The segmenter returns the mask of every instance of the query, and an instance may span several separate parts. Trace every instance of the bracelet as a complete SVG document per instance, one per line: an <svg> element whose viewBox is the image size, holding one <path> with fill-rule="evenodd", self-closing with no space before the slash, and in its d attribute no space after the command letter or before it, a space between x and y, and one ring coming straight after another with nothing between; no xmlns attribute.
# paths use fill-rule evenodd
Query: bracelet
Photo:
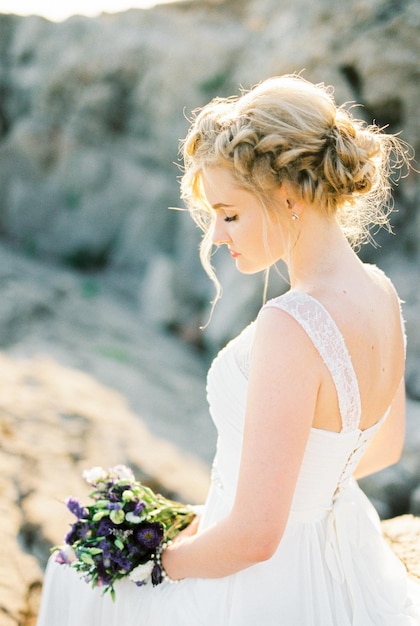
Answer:
<svg viewBox="0 0 420 626"><path fill-rule="evenodd" d="M172 578L168 575L162 563L161 557L162 553L168 546L172 544L172 540L168 540L159 545L156 550L154 559L155 565L159 571L159 575L156 579L155 585L159 584L165 581L172 584L175 584L181 581Z"/></svg>

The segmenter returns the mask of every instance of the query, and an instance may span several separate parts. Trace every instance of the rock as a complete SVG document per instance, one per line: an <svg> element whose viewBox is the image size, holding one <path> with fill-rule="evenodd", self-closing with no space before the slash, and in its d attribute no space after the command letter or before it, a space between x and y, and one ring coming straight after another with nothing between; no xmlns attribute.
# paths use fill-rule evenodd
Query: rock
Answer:
<svg viewBox="0 0 420 626"><path fill-rule="evenodd" d="M209 465L215 450L215 429L209 417L205 393L206 363L201 354L184 341L159 329L141 314L137 305L137 294L140 282L137 276L84 275L23 257L0 244L0 290L3 304L0 314L0 345L8 354L20 358L46 354L64 365L80 369L93 375L100 381L124 394L134 411L141 415L156 436L170 440L187 453L192 450ZM162 314L161 307L166 304L155 299L154 304L157 316ZM127 298L124 282L129 284L133 292L132 299Z"/></svg>
<svg viewBox="0 0 420 626"><path fill-rule="evenodd" d="M188 215L166 209L179 206L177 152L179 139L186 133L190 111L217 95L229 95L272 74L300 71L310 80L335 84L337 102L358 101L364 106L357 112L370 122L373 118L420 149L420 130L417 122L420 4L414 0L396 3L350 1L346 12L333 0L317 3L270 0L198 0L92 19L75 17L57 25L40 18L0 15L0 284L0 338L5 392L0 399L1 529L9 540L2 542L0 581L1 624L33 624L45 555L64 525L62 505L52 499L81 491L80 469L95 458L124 460L175 491L188 480L176 474L172 465L157 470L149 448L157 449L179 466L205 477L214 449L214 433L205 402L205 370L216 350L253 318L262 301L263 281L260 277L237 277L229 258L214 257L226 296L216 307L211 324L203 331L198 328L208 322L213 288L200 266L197 253L199 234ZM363 485L384 518L410 512L418 514L419 460L420 343L418 281L420 247L419 178L412 173L396 188L395 238L378 234L379 249L363 248L361 256L387 270L403 299L408 339L407 367L408 415L406 450L399 464L367 479ZM268 294L285 290L288 281L273 275ZM149 442L147 449L132 447L138 438ZM416 529L417 518L407 518L407 525ZM131 408L119 396L99 383L122 393ZM122 428L112 426L117 413Z"/></svg>
<svg viewBox="0 0 420 626"><path fill-rule="evenodd" d="M215 451L215 429L209 416L205 392L206 372L208 361L199 351L193 351L188 343L162 332L161 323L170 326L174 319L168 301L160 300L157 293L141 305L152 308L148 316L144 310L139 310L136 297L131 301L120 295L121 275L110 276L94 275L89 276L27 259L0 245L0 289L3 304L0 314L0 344L9 356L24 358L46 355L61 364L82 370L124 395L133 410L141 416L147 426L156 436L169 440L187 454L192 451L209 466ZM361 481L361 486L373 501L382 519L417 511L413 494L420 483L420 456L419 403L408 399L405 450L399 463ZM219 337L223 336L223 319L230 316L236 319L238 332L246 321L236 293L247 288L247 277L238 276L230 271L221 274L224 286L230 292L217 308L207 329L216 351ZM171 289L171 267L166 257L156 257L156 264L149 264L155 275L150 276L150 293L154 295L154 285L159 281L167 280L167 288ZM197 322L194 329L183 328L182 333L192 342L192 333L197 333L194 340L198 345L201 340ZM140 298L143 293L136 277L132 277L131 288ZM154 325L147 321L154 316Z"/></svg>
<svg viewBox="0 0 420 626"><path fill-rule="evenodd" d="M420 516L420 486L417 486L411 494L410 498L410 502L409 509L414 515Z"/></svg>
<svg viewBox="0 0 420 626"><path fill-rule="evenodd" d="M208 469L194 458L181 453L172 445L153 436L130 410L122 397L82 372L61 366L51 358L12 359L0 353L1 380L0 387L0 431L1 435L0 458L0 530L2 538L0 557L0 623L6 625L34 626L39 605L43 572L51 546L61 542L72 518L62 501L69 495L85 498L89 490L81 477L82 470L97 465L108 467L122 462L132 467L139 478L157 490L187 502L199 503L204 500L208 486ZM420 547L418 539L420 519L409 515L383 522L384 530L394 549L412 574L419 578Z"/></svg>
<svg viewBox="0 0 420 626"><path fill-rule="evenodd" d="M361 487L375 505L382 519L397 516L407 512L418 515L417 495L420 484L420 459L419 455L420 445L420 431L419 427L420 411L420 403L407 400L406 430L404 450L400 461L394 465L381 471L366 477L359 481Z"/></svg>
<svg viewBox="0 0 420 626"><path fill-rule="evenodd" d="M397 286L402 303L403 317L404 315L407 337L407 374L406 378L407 386L407 390L409 397L416 400L420 400L420 297L418 289L412 287L418 283L419 269L419 265L413 258L412 263L402 264L397 254L393 252L385 261L383 265L385 270Z"/></svg>
<svg viewBox="0 0 420 626"><path fill-rule="evenodd" d="M81 476L83 469L98 465L106 467L121 463L131 466L140 479L170 496L192 503L203 503L208 487L208 468L194 457L183 454L171 444L152 435L132 412L119 394L101 385L84 373L61 366L54 360L45 358L12 359L0 353L1 380L0 385L0 430L1 436L0 459L0 530L2 538L0 557L0 624L28 626L34 624L39 601L43 570L51 546L62 541L71 518L63 502L68 495L85 497L89 491Z"/></svg>
<svg viewBox="0 0 420 626"><path fill-rule="evenodd" d="M190 220L166 209L180 204L177 183L177 152L179 139L186 134L190 112L216 95L228 95L274 74L304 70L307 79L335 84L337 100L361 102L360 116L386 124L418 149L420 140L417 118L418 89L417 85L419 4L414 0L398 3L352 1L345 13L333 0L317 3L258 0L214 2L195 0L94 18L75 17L57 25L36 17L1 16L0 85L2 90L0 152L0 216L3 235L34 255L50 258L81 268L137 272L148 288L157 256L171 261L176 282L169 291L166 280L154 285L153 296L171 304L160 322L196 338L190 326L207 321L213 288L200 269L196 251L199 235ZM419 193L418 176L401 180L396 195L398 239L394 241L379 236L382 249L363 253L374 260L382 259L390 246L399 256L399 266L419 261L419 243L416 224ZM261 282L257 280L235 294L242 319L250 320L262 300ZM200 338L209 351L235 333L240 322L233 309L229 318ZM229 272L230 258L220 265L222 275Z"/></svg>
<svg viewBox="0 0 420 626"><path fill-rule="evenodd" d="M397 556L403 561L408 571L413 579L420 583L420 518L409 515L405 515L393 519L382 521L382 528L385 536L388 540Z"/></svg>

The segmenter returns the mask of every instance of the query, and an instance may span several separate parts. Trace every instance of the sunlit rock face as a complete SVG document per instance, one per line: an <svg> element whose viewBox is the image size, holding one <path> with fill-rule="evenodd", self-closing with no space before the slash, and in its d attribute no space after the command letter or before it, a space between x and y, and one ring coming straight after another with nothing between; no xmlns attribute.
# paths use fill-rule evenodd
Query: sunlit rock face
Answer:
<svg viewBox="0 0 420 626"><path fill-rule="evenodd" d="M192 328L206 321L213 289L198 264L197 249L199 234L187 215L167 209L180 204L178 190L179 140L186 134L190 112L217 95L231 95L269 76L300 71L310 80L335 85L337 102L361 102L357 115L387 126L418 148L420 141L418 114L419 3L415 0L397 3L350 1L345 7L332 0L320 3L255 0L217 2L197 0L94 18L75 17L57 25L37 17L25 18L3 15L0 19L0 219L2 235L29 254L55 260L83 270L113 270L136 277L125 287L138 296L139 304L150 312L149 299L164 301L157 322L193 334ZM197 339L214 350L254 315L261 302L262 278L233 281L231 260L221 256L214 261L233 296L221 302L212 327ZM378 236L381 249L366 248L363 255L378 261L393 250L399 263L418 264L419 240L418 177L413 175L399 184L396 195L395 229L398 237ZM420 381L411 383L420 395Z"/></svg>
<svg viewBox="0 0 420 626"><path fill-rule="evenodd" d="M225 293L205 331L214 290L199 264L197 250L200 234L187 214L167 209L180 206L178 141L186 134L190 112L216 95L228 96L271 75L303 71L308 80L335 85L337 102L354 101L362 104L356 115L387 126L418 149L420 144L418 75L420 6L416 0L394 3L381 0L338 2L260 0L194 1L92 19L75 17L57 25L40 18L0 17L0 347L3 351L0 403L1 524L8 550L6 561L0 558L0 623L33 625L43 568L50 544L58 541L67 522L59 499L82 490L80 471L90 464L128 462L165 488L192 500L202 498L214 447L214 430L206 412L205 371L214 352L254 317L262 302L263 278L239 276L222 250L213 258ZM387 270L403 298L408 338L407 387L409 398L406 449L400 464L362 482L383 517L420 513L419 476L420 336L418 175L412 174L398 184L395 194L394 236L378 233L379 248L363 248L362 256ZM401 535L418 557L418 519L404 516L385 528L398 544ZM273 274L269 294L285 290L287 282Z"/></svg>
<svg viewBox="0 0 420 626"><path fill-rule="evenodd" d="M5 626L34 626L39 605L43 573L51 546L62 542L70 523L74 520L65 507L64 500L70 495L80 497L82 502L87 502L88 488L81 475L84 469L99 465L107 467L123 462L133 468L137 477L170 497L193 503L203 502L208 488L208 470L203 464L166 441L156 438L130 409L121 395L100 384L87 374L61 365L50 357L16 358L0 355L1 378L0 391L0 529L2 540L0 564L0 623ZM384 532L412 575L420 580L419 517L404 515L383 522Z"/></svg>
<svg viewBox="0 0 420 626"><path fill-rule="evenodd" d="M1 379L0 388L0 532L2 539L0 555L0 623L4 626L34 626L39 603L43 571L52 546L62 542L73 519L63 501L70 495L79 497L87 503L88 486L82 479L82 470L99 465L106 467L121 463L129 465L135 472L137 478L171 497L192 503L203 503L208 485L208 470L197 458L183 454L172 444L151 434L130 409L122 396L98 383L86 374L60 365L50 357L40 356L29 359L12 359L0 354Z"/></svg>

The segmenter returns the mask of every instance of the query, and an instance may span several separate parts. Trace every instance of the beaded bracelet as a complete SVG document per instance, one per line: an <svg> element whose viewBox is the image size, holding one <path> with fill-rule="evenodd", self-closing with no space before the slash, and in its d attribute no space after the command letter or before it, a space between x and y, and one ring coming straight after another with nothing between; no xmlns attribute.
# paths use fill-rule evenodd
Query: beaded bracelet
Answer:
<svg viewBox="0 0 420 626"><path fill-rule="evenodd" d="M154 561L160 573L159 579L153 584L157 585L165 581L172 584L175 584L181 581L172 578L168 575L162 563L161 557L162 553L168 546L172 544L172 540L167 540L169 541L164 542L156 549Z"/></svg>

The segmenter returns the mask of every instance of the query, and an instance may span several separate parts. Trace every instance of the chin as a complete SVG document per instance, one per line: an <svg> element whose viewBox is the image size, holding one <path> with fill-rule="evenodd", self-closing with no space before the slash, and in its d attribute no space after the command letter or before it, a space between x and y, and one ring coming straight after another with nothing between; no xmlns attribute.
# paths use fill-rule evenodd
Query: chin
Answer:
<svg viewBox="0 0 420 626"><path fill-rule="evenodd" d="M252 275L257 274L267 269L267 267L257 267L259 268L242 266L238 263L236 265L237 270L242 274L247 275Z"/></svg>

